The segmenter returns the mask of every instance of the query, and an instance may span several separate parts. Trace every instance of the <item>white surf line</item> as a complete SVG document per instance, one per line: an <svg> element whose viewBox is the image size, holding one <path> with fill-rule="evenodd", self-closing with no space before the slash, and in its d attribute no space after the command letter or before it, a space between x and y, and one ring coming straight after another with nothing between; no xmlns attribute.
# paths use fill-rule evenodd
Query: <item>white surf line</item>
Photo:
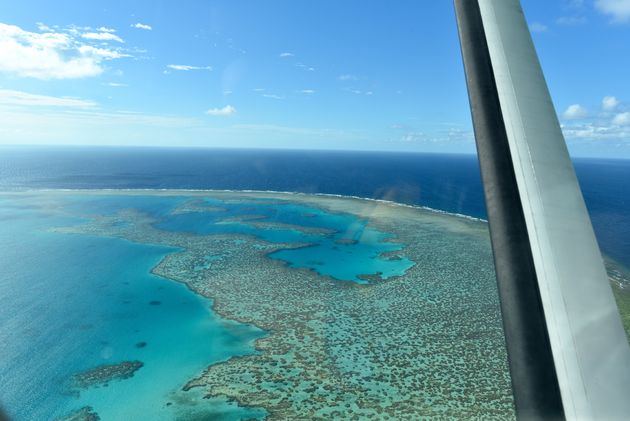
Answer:
<svg viewBox="0 0 630 421"><path fill-rule="evenodd" d="M269 194L279 194L309 196L316 196L337 198L352 199L377 202L389 205L427 211L445 215L453 216L473 221L487 223L486 219L474 217L469 215L447 211L426 206L406 204L383 199L379 199L350 195L346 195L326 193L310 193L290 191L260 190L242 190L220 189L208 189L156 188L95 188L91 189L79 188L75 189L69 188L51 188L33 189L2 191L0 193L28 193L51 192L110 192L117 193L126 192L130 193L141 192L164 192L187 193L235 193L258 194L264 193Z"/></svg>

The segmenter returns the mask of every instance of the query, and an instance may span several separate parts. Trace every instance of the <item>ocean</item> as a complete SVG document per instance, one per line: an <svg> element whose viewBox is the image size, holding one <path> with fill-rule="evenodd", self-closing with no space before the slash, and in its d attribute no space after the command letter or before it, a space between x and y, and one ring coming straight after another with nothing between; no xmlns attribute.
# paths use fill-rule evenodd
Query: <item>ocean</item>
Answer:
<svg viewBox="0 0 630 421"><path fill-rule="evenodd" d="M165 399L174 399L171 392L181 387L186 378L195 376L212 361L220 361L233 356L254 353L252 342L264 334L261 330L219 318L210 309L211 302L189 291L185 286L151 274L152 268L176 249L94 236L63 235L49 230L55 227L73 226L85 221L41 208L45 198L38 196L15 201L0 196L0 355L0 405L5 406L14 420L38 420L55 419L83 406L96 407L102 419L158 419ZM133 378L115 385L105 385L76 393L69 380L72 375L110 362L141 360L144 365ZM233 420L261 415L261 411L249 411L224 401L215 402L216 413L205 414L211 418ZM83 205L81 199L68 203L69 209Z"/></svg>
<svg viewBox="0 0 630 421"><path fill-rule="evenodd" d="M484 219L486 214L477 160L474 155L448 155L404 153L262 150L130 148L95 147L1 147L0 152L0 190L35 189L198 189L281 191L336 194L388 200L400 203L423 206ZM630 182L630 160L574 159L574 164L601 249L605 254L630 267Z"/></svg>
<svg viewBox="0 0 630 421"><path fill-rule="evenodd" d="M45 189L81 189L214 190L298 192L361 197L419 206L485 220L486 216L476 156L356 152L124 148L37 147L1 147L0 152L0 351L0 405L16 420L54 419L88 406L104 419L171 419L177 407L184 419L238 420L263 417L266 410L217 397L200 409L188 394L178 391L207 367L233 357L257 355L253 342L271 333L243 322L245 311L227 319L215 311L213 301L190 291L190 287L155 274L156 265L180 254L182 247L175 241L160 243L147 234L111 235L139 217L127 209L139 210L150 218L150 225L178 238L213 233L235 238L231 253L226 247L196 255L187 276L221 266L242 248L238 235L252 236L270 244L311 243L309 248L280 249L268 255L291 268L307 269L325 277L364 286L374 280L403 275L417 263L397 254L402 246L389 240L388 235L367 227L364 220L303 205L249 200L243 201L207 199L199 203L183 197L88 194L49 195L41 193L10 195L15 192ZM575 159L575 166L603 253L630 268L630 161ZM72 376L105 363L141 361L143 365L132 377L79 391L67 382ZM477 320L499 320L492 281L470 302L488 299L487 312ZM110 234L70 234L95 215L109 225ZM438 278L453 270L435 253L440 268ZM453 273L454 291L440 285L452 296L462 278ZM500 377L505 375L500 353L495 356ZM470 257L469 270L474 271L479 257ZM500 328L495 326L491 338L501 338ZM327 326L329 339L340 334ZM177 267L165 271L172 274L184 273ZM362 294L357 306L368 305ZM395 259L380 259L380 254L393 255ZM386 293L383 302L397 294ZM474 326L476 318L463 319ZM478 251L488 259L488 249ZM269 222L276 224L272 230L264 225ZM126 219L115 219L122 211Z"/></svg>

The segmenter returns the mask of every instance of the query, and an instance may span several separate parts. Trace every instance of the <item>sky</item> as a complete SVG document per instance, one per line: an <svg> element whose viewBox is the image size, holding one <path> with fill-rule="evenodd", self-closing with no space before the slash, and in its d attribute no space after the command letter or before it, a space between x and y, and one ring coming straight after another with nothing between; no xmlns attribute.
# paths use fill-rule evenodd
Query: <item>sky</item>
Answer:
<svg viewBox="0 0 630 421"><path fill-rule="evenodd" d="M474 153L474 139L452 1L448 0L359 1L355 0L182 1L114 0L108 2L23 0L5 3L0 11L0 144L44 144L379 150L458 153ZM630 158L630 0L521 0L570 151L574 156Z"/></svg>

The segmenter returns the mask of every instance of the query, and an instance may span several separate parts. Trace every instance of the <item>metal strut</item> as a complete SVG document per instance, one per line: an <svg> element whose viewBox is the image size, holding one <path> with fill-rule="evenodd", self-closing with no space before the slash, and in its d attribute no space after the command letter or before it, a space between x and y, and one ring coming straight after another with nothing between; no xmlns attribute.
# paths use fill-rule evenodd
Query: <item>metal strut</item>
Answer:
<svg viewBox="0 0 630 421"><path fill-rule="evenodd" d="M577 179L519 0L454 0L489 221L516 411L518 419L628 419L630 415L630 350Z"/></svg>

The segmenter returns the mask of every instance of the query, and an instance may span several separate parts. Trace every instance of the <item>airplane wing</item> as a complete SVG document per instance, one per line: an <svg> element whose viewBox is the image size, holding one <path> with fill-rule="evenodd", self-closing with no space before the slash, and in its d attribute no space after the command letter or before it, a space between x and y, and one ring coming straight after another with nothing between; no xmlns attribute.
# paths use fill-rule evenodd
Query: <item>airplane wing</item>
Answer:
<svg viewBox="0 0 630 421"><path fill-rule="evenodd" d="M630 419L630 349L568 151L519 0L454 0L489 221L517 414L518 418L615 419Z"/></svg>

